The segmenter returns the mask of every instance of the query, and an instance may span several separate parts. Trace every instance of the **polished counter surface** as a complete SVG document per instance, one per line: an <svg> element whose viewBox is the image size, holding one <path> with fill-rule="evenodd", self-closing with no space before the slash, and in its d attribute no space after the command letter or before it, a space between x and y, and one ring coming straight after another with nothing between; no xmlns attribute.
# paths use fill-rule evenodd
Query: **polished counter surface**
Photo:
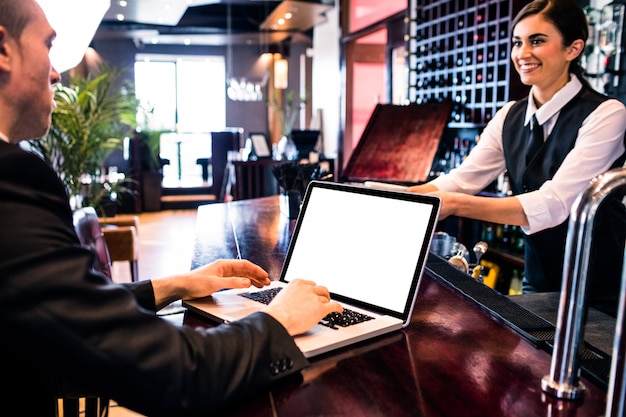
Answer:
<svg viewBox="0 0 626 417"><path fill-rule="evenodd" d="M564 402L545 396L540 387L541 379L550 372L550 354L499 318L474 299L468 290L478 283L465 276L460 277L439 258L431 256L421 282L411 324L401 331L324 355L311 361L311 366L296 377L286 379L242 402L223 415L242 416L455 416L499 417L508 416L532 417L537 416L600 416L605 412L606 388L583 375L582 381L588 389L580 402ZM279 196L202 206L198 211L196 240L192 265L196 267L220 258L246 258L264 267L273 279L277 279L295 222L279 212ZM185 324L212 326L204 319L187 310ZM494 295L500 303L509 299Z"/></svg>

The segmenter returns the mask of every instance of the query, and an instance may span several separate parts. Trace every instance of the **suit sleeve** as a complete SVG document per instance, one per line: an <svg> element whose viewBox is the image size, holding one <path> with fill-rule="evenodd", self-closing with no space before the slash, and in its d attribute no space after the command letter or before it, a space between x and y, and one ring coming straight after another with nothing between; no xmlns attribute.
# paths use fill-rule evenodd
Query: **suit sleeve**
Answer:
<svg viewBox="0 0 626 417"><path fill-rule="evenodd" d="M91 272L92 253L80 246L73 230L71 214L63 188L53 171L37 157L8 144L0 144L0 312L4 337L0 343L0 359L5 377L11 380L11 374L28 372L32 381L45 381L63 376L58 386L68 389L80 387L76 394L91 394L114 399L119 403L146 415L203 415L266 386L277 378L298 372L309 364L284 328L270 316L260 312L240 321L210 329L195 329L173 325L140 305L129 287L111 283L104 276ZM26 369L12 363L29 364Z"/></svg>
<svg viewBox="0 0 626 417"><path fill-rule="evenodd" d="M151 280L145 280L141 281L127 283L123 283L122 285L128 288L134 295L136 300L140 306L149 310L156 312L157 308L154 295L154 292Z"/></svg>

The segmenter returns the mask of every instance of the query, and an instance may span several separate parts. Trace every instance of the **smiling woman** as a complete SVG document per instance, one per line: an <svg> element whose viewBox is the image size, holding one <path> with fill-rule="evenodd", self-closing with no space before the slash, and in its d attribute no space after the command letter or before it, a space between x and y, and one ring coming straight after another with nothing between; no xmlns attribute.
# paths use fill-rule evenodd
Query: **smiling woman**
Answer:
<svg viewBox="0 0 626 417"><path fill-rule="evenodd" d="M582 75L579 63L588 34L586 27L586 21L581 21L581 30L577 34L564 32L543 14L534 14L514 22L513 44L511 58L523 84L532 86L535 104L539 107L546 102L569 81L570 71Z"/></svg>
<svg viewBox="0 0 626 417"><path fill-rule="evenodd" d="M51 25L57 33L50 55L53 66L61 73L73 68L80 63L98 27L110 5L110 0L91 0L87 2L83 0L37 0Z"/></svg>
<svg viewBox="0 0 626 417"><path fill-rule="evenodd" d="M531 86L530 94L524 99L507 103L495 115L482 132L480 142L457 169L426 184L409 188L415 192L437 192L442 199L442 218L453 215L502 224L521 226L524 232L525 251L524 292L560 292L568 217L575 200L592 179L612 168L623 166L625 156L624 133L626 129L626 107L617 100L594 91L584 77L579 63L588 35L587 18L575 0L536 0L525 5L511 24L513 45L511 59L522 83ZM611 227L604 224L602 232L595 235L593 260L598 260L591 270L591 305L615 315L620 281L625 225ZM506 171L509 177L512 195L500 198L477 196L493 179ZM614 215L625 209L619 201L605 207ZM534 142L538 144L536 153L528 152Z"/></svg>

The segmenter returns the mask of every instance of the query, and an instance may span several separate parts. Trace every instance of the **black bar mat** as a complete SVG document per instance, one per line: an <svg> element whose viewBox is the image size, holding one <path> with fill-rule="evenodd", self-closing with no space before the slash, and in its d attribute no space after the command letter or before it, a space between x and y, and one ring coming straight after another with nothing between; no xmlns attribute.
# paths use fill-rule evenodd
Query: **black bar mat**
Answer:
<svg viewBox="0 0 626 417"><path fill-rule="evenodd" d="M508 326L535 346L551 354L553 349L555 328L551 323L512 301L502 294L488 287L453 267L443 258L431 253L428 258L426 267L436 279L458 291L467 299L491 316ZM610 375L611 356L585 341L582 350L580 363L582 374L602 388L607 389Z"/></svg>

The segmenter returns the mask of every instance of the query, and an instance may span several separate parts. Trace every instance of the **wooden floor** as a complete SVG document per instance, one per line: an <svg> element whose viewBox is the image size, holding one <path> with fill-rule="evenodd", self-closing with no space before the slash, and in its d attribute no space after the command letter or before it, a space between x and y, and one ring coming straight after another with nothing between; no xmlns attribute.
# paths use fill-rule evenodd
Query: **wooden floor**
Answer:
<svg viewBox="0 0 626 417"><path fill-rule="evenodd" d="M140 223L139 228L140 250L138 265L140 280L147 279L154 279L190 270L195 233L196 209L191 210L168 210L156 212L151 212L138 214ZM112 271L114 282L130 282L130 269L127 262L114 262ZM141 415L128 410L112 402L109 413L109 417L141 417Z"/></svg>
<svg viewBox="0 0 626 417"><path fill-rule="evenodd" d="M196 210L168 210L156 212L148 212L138 214L140 224L138 232L140 241L139 268L139 279L153 279L181 272L189 271L191 262L195 232ZM114 262L112 271L114 282L130 282L130 269L127 262Z"/></svg>

